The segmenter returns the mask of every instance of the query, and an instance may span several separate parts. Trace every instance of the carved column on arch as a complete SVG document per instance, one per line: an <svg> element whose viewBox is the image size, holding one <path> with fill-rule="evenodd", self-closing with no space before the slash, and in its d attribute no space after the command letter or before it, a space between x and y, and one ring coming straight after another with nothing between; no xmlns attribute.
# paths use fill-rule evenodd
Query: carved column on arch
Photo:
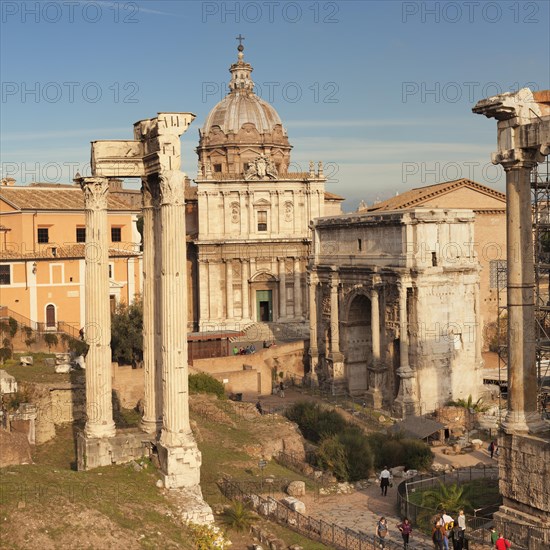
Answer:
<svg viewBox="0 0 550 550"><path fill-rule="evenodd" d="M225 272L226 282L226 315L227 319L233 319L234 314L233 301L234 303L233 288L233 271L232 273L233 265L230 259L225 261Z"/></svg>
<svg viewBox="0 0 550 550"><path fill-rule="evenodd" d="M316 273L309 272L308 288L309 298L309 312L310 344L309 348L310 366L310 379L312 385L318 385L318 370L319 360L318 337L318 294L317 290L318 284L318 279Z"/></svg>
<svg viewBox="0 0 550 550"><path fill-rule="evenodd" d="M301 271L300 258L295 258L294 261L294 316L296 320L301 320L303 315L302 312L302 298L301 275Z"/></svg>
<svg viewBox="0 0 550 550"><path fill-rule="evenodd" d="M372 287L370 291L371 305L371 331L372 353L372 362L367 366L368 388L365 396L365 400L368 406L377 409L382 408L382 390L384 369L381 364L380 347L380 317L379 294L379 278L376 276L373 280Z"/></svg>
<svg viewBox="0 0 550 550"><path fill-rule="evenodd" d="M144 379L144 410L141 425L142 430L148 433L160 432L162 424L162 373L159 359L158 340L159 294L156 283L155 274L156 255L160 252L156 246L154 225L156 216L158 216L159 200L158 186L150 184L147 178L143 178L142 183L143 240L143 355Z"/></svg>
<svg viewBox="0 0 550 550"><path fill-rule="evenodd" d="M396 372L400 379L398 395L394 401L394 410L397 417L405 418L405 417L417 414L419 407L417 393L417 384L416 371L411 368L409 362L409 342L408 309L407 305L408 297L408 288L406 282L400 281L398 285L399 291L399 320L400 366Z"/></svg>
<svg viewBox="0 0 550 550"><path fill-rule="evenodd" d="M340 341L339 322L340 318L339 305L339 291L340 283L338 273L334 272L331 276L330 285L330 351L327 358L332 372L332 392L334 395L342 393L345 391L346 384L344 368L344 357L340 350Z"/></svg>
<svg viewBox="0 0 550 550"><path fill-rule="evenodd" d="M241 288L242 318L243 321L248 321L250 318L249 288L249 262L245 259L241 259Z"/></svg>
<svg viewBox="0 0 550 550"><path fill-rule="evenodd" d="M87 418L84 432L86 438L100 438L113 437L115 433L115 424L113 419L112 396L111 319L109 299L109 238L107 213L108 203L109 179L101 177L86 177L76 179L84 193L86 228L85 263L85 338L89 348L86 360L86 414Z"/></svg>

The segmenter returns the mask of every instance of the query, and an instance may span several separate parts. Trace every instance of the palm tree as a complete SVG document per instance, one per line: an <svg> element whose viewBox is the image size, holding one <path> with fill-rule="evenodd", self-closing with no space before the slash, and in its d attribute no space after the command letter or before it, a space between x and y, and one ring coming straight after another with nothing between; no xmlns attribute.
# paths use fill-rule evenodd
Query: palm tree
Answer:
<svg viewBox="0 0 550 550"><path fill-rule="evenodd" d="M444 510L452 511L456 511L467 507L471 507L468 497L468 488L457 484L444 485L441 481L436 489L424 491L422 495L421 505L434 513Z"/></svg>
<svg viewBox="0 0 550 550"><path fill-rule="evenodd" d="M230 528L234 529L237 531L242 531L249 528L257 516L251 509L249 506L238 500L232 502L231 506L224 511L223 518L224 523Z"/></svg>

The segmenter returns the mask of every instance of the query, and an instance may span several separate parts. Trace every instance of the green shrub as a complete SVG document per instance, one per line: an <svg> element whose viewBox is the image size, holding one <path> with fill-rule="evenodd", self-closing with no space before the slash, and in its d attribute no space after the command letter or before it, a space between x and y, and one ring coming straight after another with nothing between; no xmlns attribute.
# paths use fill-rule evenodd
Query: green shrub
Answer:
<svg viewBox="0 0 550 550"><path fill-rule="evenodd" d="M49 351L52 347L57 346L58 342L58 338L56 334L52 333L45 333L43 337L44 341L48 346Z"/></svg>
<svg viewBox="0 0 550 550"><path fill-rule="evenodd" d="M326 436L328 436L340 433L347 427L348 423L338 412L330 410L323 410L319 405L309 402L298 402L285 412L288 419L297 423L304 437L312 442L317 443Z"/></svg>
<svg viewBox="0 0 550 550"><path fill-rule="evenodd" d="M6 347L0 347L0 364L3 364L4 362L12 357L12 351L11 347L4 346Z"/></svg>
<svg viewBox="0 0 550 550"><path fill-rule="evenodd" d="M10 316L8 321L9 325L9 333L12 340L15 336L17 332L18 328L18 323L16 319Z"/></svg>
<svg viewBox="0 0 550 550"><path fill-rule="evenodd" d="M321 470L330 470L339 481L349 481L349 466L344 445L340 441L338 435L332 435L324 438L320 444L316 454L316 464Z"/></svg>
<svg viewBox="0 0 550 550"><path fill-rule="evenodd" d="M217 395L220 399L225 397L225 389L223 383L205 373L189 374L189 390L191 394L205 393Z"/></svg>
<svg viewBox="0 0 550 550"><path fill-rule="evenodd" d="M404 464L408 469L423 470L427 469L433 464L434 456L429 446L423 441L411 439L405 439L402 441L404 453Z"/></svg>
<svg viewBox="0 0 550 550"><path fill-rule="evenodd" d="M88 344L84 341L72 337L68 337L67 342L68 350L74 353L78 356L82 355L86 356L89 348Z"/></svg>
<svg viewBox="0 0 550 550"><path fill-rule="evenodd" d="M338 439L344 447L348 468L348 481L355 481L368 478L373 471L374 457L372 450L366 437L360 428L356 426L348 426L343 432L338 435Z"/></svg>
<svg viewBox="0 0 550 550"><path fill-rule="evenodd" d="M257 516L248 505L245 504L241 501L237 500L232 502L231 506L224 511L223 518L224 523L230 528L240 531L248 530Z"/></svg>

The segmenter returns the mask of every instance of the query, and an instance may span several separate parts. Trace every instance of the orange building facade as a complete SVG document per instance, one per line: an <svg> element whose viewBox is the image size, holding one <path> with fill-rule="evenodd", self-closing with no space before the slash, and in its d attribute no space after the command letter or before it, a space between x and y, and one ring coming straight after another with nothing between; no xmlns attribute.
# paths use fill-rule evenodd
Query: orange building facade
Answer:
<svg viewBox="0 0 550 550"><path fill-rule="evenodd" d="M85 323L84 289L85 255L94 252L86 248L84 201L82 190L73 186L47 186L33 185L24 187L0 186L0 305L30 321L30 326L42 330L62 330L74 335ZM140 238L136 224L138 210L116 197L109 197L108 223L110 232L109 271L111 308L122 302L130 303L141 293L141 267Z"/></svg>

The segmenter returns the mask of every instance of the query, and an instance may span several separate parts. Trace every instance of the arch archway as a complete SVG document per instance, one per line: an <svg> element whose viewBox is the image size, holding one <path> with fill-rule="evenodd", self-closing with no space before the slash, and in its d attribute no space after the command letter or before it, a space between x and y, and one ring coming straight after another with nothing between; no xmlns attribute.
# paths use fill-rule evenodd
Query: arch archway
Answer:
<svg viewBox="0 0 550 550"><path fill-rule="evenodd" d="M350 299L346 320L343 325L343 336L342 340L345 359L345 365L348 390L351 394L364 393L368 388L368 376L367 367L372 358L371 300L364 294L359 293Z"/></svg>

